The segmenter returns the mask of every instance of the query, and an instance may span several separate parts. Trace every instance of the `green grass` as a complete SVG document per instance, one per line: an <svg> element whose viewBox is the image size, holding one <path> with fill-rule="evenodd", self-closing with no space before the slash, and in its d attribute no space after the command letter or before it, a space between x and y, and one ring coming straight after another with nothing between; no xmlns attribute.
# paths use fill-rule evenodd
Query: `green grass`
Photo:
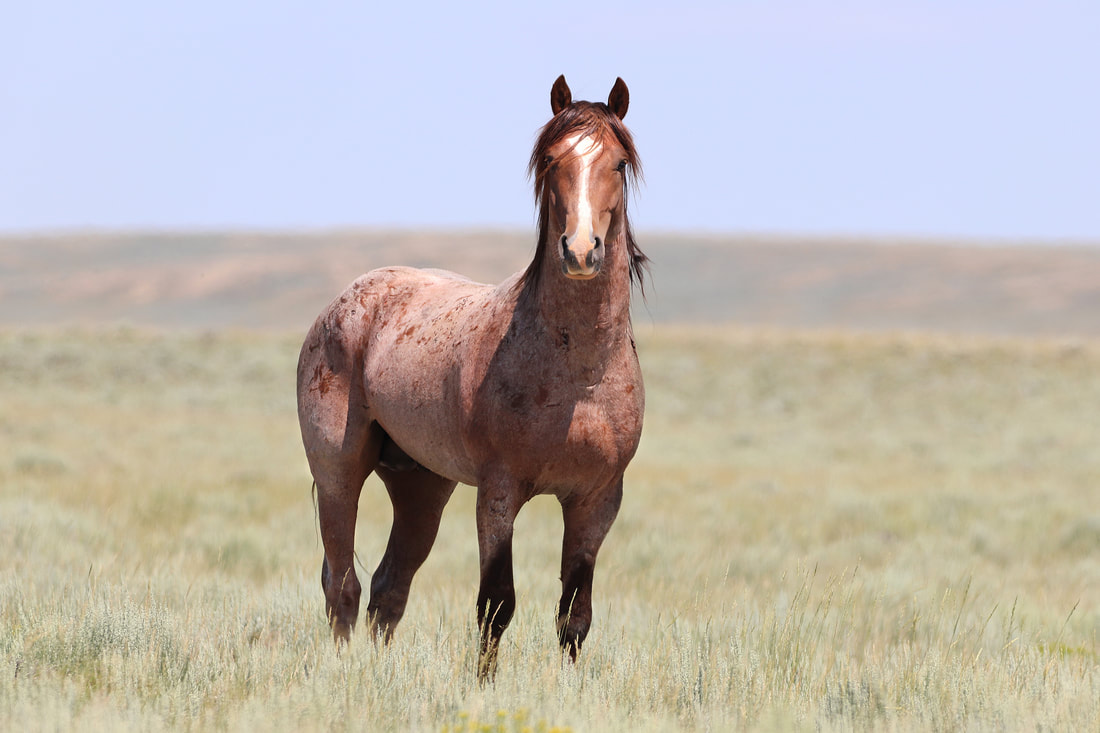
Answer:
<svg viewBox="0 0 1100 733"><path fill-rule="evenodd" d="M319 579L321 550L292 400L298 338L244 334L160 335L133 330L0 332L0 729L377 729L523 731L660 729L849 730L1100 729L1100 349L1094 344L659 328L639 328L639 347L647 379L648 411L642 446L629 474L625 502L597 566L593 629L578 665L563 664L554 637L561 522L554 500L539 497L520 514L515 551L519 611L505 638L497 683L481 689L474 678L477 559L472 490L459 488L445 516L436 550L414 582L411 604L393 645L379 649L362 637L337 656L325 625ZM367 577L385 546L390 511L380 484L370 479L360 505L358 552Z"/></svg>

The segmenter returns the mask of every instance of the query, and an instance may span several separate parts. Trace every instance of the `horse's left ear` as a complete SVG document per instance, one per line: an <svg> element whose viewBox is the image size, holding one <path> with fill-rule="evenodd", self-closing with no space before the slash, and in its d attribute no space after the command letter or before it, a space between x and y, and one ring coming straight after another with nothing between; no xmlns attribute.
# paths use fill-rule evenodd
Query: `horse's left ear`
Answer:
<svg viewBox="0 0 1100 733"><path fill-rule="evenodd" d="M617 78L609 95L607 104L610 110L620 119L624 119L629 105L629 92L626 84L621 78Z"/></svg>
<svg viewBox="0 0 1100 733"><path fill-rule="evenodd" d="M570 88L566 82L564 75L560 75L555 81L552 87L551 94L551 105L553 114L557 115L561 110L570 105L572 101Z"/></svg>

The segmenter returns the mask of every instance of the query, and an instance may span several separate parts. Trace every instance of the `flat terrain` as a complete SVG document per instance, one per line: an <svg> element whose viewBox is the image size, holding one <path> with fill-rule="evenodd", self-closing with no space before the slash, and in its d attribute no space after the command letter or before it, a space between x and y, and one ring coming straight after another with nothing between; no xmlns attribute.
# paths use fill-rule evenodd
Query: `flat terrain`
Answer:
<svg viewBox="0 0 1100 733"><path fill-rule="evenodd" d="M144 730L186 728L484 730L570 726L576 730L699 729L1096 730L1100 723L1100 452L1100 346L1091 345L644 327L638 336L650 397L643 445L627 476L627 497L597 566L594 627L578 666L561 665L554 636L561 520L553 499L535 499L518 518L516 548L517 618L507 634L496 687L479 689L473 677L477 564L472 489L459 488L445 516L436 550L414 583L412 602L392 648L376 649L361 635L346 655L335 655L324 621L319 576L321 548L294 416L293 372L298 337L239 334L157 335L131 331L8 332L0 341L0 729ZM358 552L364 578L377 563L388 533L389 505L380 483L370 478L361 501Z"/></svg>
<svg viewBox="0 0 1100 733"><path fill-rule="evenodd" d="M294 407L294 370L302 331L324 302L359 271L392 262L453 267L485 281L521 266L530 249L514 236L470 234L445 238L463 253L438 254L433 236L346 235L327 237L177 236L6 240L0 243L0 730L162 730L166 729L551 731L690 730L1100 730L1100 360L1098 250L652 238L655 288L635 324L647 388L646 427L620 514L596 565L593 631L576 666L562 663L554 636L562 521L554 500L537 497L519 515L515 548L518 615L506 634L498 683L481 689L474 676L477 561L473 489L459 487L445 515L436 548L413 585L410 607L391 647L379 649L359 634L346 654L336 655L325 624L319 574L322 552ZM385 547L391 511L381 483L371 478L360 502L357 549L364 579Z"/></svg>
<svg viewBox="0 0 1100 733"><path fill-rule="evenodd" d="M1094 246L976 245L972 243L735 237L641 234L638 241L654 261L648 303L636 306L638 323L736 323L744 326L925 331L984 334L1100 337L1100 242ZM490 233L333 232L310 234L109 234L0 238L0 326L117 323L163 327L304 330L323 305L359 274L376 267L398 264L451 269L479 281L495 283L527 265L534 248L531 234Z"/></svg>

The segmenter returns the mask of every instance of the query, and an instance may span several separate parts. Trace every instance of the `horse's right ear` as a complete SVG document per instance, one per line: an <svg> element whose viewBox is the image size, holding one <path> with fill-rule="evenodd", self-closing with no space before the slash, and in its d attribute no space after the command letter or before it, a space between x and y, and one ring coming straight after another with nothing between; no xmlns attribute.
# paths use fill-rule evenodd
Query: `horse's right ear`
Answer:
<svg viewBox="0 0 1100 733"><path fill-rule="evenodd" d="M551 90L551 106L553 114L556 115L563 109L571 104L571 91L565 79L564 75L560 75L555 81Z"/></svg>
<svg viewBox="0 0 1100 733"><path fill-rule="evenodd" d="M629 92L625 83L621 78L617 78L609 95L607 106L620 120L624 119L629 105Z"/></svg>

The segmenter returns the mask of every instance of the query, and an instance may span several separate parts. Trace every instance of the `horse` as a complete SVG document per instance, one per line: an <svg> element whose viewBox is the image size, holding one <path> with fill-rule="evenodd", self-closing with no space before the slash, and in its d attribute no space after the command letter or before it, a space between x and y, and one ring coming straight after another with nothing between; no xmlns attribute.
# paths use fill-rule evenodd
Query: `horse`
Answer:
<svg viewBox="0 0 1100 733"><path fill-rule="evenodd" d="M379 268L357 278L320 313L303 342L297 369L298 414L304 447L313 478L324 554L321 576L328 620L338 648L348 641L357 620L362 589L353 564L355 527L361 487L372 471L382 479L394 509L386 552L370 580L368 614L372 637L388 644L404 612L412 579L433 546L444 507L458 483L477 486L476 518L480 573L476 612L480 636L477 672L480 681L495 677L500 640L515 610L512 557L513 523L521 507L535 495L551 494L559 500L564 520L561 566L562 591L556 621L559 646L574 662L591 626L593 577L597 554L621 506L624 471L638 448L643 421L644 389L629 316L633 285L642 285L648 259L637 246L627 216L627 199L640 168L632 136L622 122L630 102L627 85L617 78L605 104L574 100L563 75L551 88L551 118L540 131L528 165L538 208L536 252L529 266L496 286L480 284L451 272L397 267Z"/></svg>

